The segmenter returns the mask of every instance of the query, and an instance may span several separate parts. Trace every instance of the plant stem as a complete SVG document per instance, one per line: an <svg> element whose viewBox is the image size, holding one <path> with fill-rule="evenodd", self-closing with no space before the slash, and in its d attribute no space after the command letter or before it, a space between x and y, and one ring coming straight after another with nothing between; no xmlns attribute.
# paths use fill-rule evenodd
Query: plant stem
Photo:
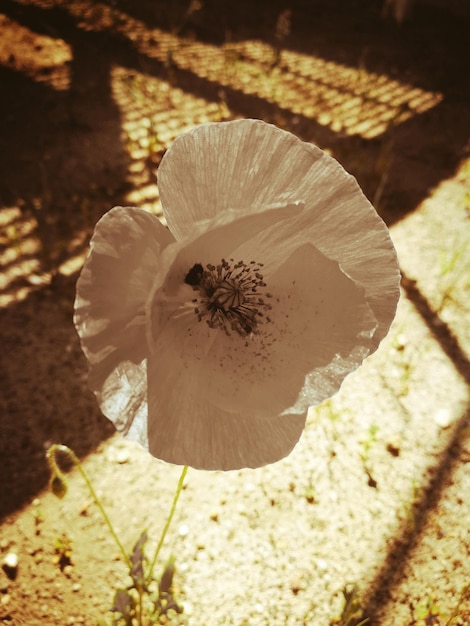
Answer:
<svg viewBox="0 0 470 626"><path fill-rule="evenodd" d="M160 551L164 542L167 533L171 524L172 519L174 515L176 508L183 486L185 477L189 467L185 465L182 470L177 486L172 505L166 522L164 527L159 541L157 545L153 559L151 563L148 575L149 582L152 579L153 571L155 565Z"/></svg>
<svg viewBox="0 0 470 626"><path fill-rule="evenodd" d="M138 591L139 605L138 603L139 609L139 623L138 621L139 626L143 626L143 620L142 622L143 614L143 592L140 588Z"/></svg>
<svg viewBox="0 0 470 626"><path fill-rule="evenodd" d="M53 444L48 450L46 454L47 459L53 473L61 478L63 474L56 462L55 455L58 452L67 456L77 468L86 484L91 495L99 509L103 518L111 533L129 569L133 568L129 557L124 548L98 496L80 461L73 451L67 446L60 444Z"/></svg>

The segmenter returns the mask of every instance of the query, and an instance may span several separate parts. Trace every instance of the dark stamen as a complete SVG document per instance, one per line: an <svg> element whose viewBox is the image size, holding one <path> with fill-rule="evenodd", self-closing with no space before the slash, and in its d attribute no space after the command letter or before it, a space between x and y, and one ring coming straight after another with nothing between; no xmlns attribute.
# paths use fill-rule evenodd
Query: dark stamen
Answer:
<svg viewBox="0 0 470 626"><path fill-rule="evenodd" d="M194 309L199 321L205 320L210 328L221 329L229 336L232 331L244 337L258 331L258 324L268 318L264 316L263 311L270 310L272 306L264 301L264 295L271 296L258 291L267 286L260 271L262 264L252 261L248 264L242 261L235 263L233 259L222 259L218 265L207 264L205 270L201 263L195 264L185 276L184 282L189 285L199 293L199 298L192 300L197 305Z"/></svg>

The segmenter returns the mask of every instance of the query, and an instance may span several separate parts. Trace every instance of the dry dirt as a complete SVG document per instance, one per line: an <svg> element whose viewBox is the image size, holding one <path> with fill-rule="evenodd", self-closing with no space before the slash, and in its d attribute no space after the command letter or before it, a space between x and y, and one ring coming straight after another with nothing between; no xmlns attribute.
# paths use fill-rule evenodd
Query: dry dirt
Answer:
<svg viewBox="0 0 470 626"><path fill-rule="evenodd" d="M72 470L68 495L60 501L49 492L45 451L51 443L66 443L80 458L128 550L146 528L150 547L156 546L180 472L116 436L86 387L86 367L71 320L74 286L95 221L114 204L133 204L160 213L155 171L164 151L178 133L204 121L256 116L288 129L331 152L357 179L390 227L403 274L403 289L396 322L378 352L349 377L338 396L311 412L301 441L287 459L263 469L228 473L189 471L159 567L171 553L175 559L174 595L185 610L179 621L195 626L355 625L365 618L372 626L470 625L470 438L469 415L470 351L470 93L467 44L470 22L463 3L454 2L456 12L444 11L439 3L417 4L411 19L400 27L381 17L381 1L323 0L254 3L243 0L190 2L59 0L2 0L0 7L0 308L0 425L0 560L16 554L18 567L0 569L0 624L16 626L96 624L111 606L114 588L126 584L126 568L79 474ZM346 621L343 590L358 589L354 615Z"/></svg>

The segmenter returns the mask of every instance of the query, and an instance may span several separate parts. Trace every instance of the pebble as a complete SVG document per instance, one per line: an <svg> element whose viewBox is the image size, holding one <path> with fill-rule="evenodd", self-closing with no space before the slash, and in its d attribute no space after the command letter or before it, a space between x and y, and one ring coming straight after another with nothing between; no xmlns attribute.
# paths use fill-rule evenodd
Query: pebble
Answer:
<svg viewBox="0 0 470 626"><path fill-rule="evenodd" d="M14 552L8 552L5 556L2 562L2 566L5 572L10 579L12 579L16 576L19 562L18 555Z"/></svg>
<svg viewBox="0 0 470 626"><path fill-rule="evenodd" d="M390 438L387 442L386 445L386 449L389 454L395 457L397 457L400 455L401 443L399 439Z"/></svg>
<svg viewBox="0 0 470 626"><path fill-rule="evenodd" d="M296 595L301 591L305 589L305 585L302 579L304 574L300 573L291 580L290 584L290 588L293 594Z"/></svg>
<svg viewBox="0 0 470 626"><path fill-rule="evenodd" d="M122 464L128 463L130 459L128 450L120 449L122 450L118 450L118 451L115 458L117 463Z"/></svg>
<svg viewBox="0 0 470 626"><path fill-rule="evenodd" d="M328 565L327 561L321 558L316 559L317 568L323 571L327 570L328 566Z"/></svg>
<svg viewBox="0 0 470 626"><path fill-rule="evenodd" d="M110 447L107 452L107 457L110 462L114 462L120 464L125 464L129 462L130 458L129 452L126 448Z"/></svg>
<svg viewBox="0 0 470 626"><path fill-rule="evenodd" d="M394 346L397 351L403 351L405 348L408 342L406 335L402 334L400 334L396 337L395 342L395 346Z"/></svg>
<svg viewBox="0 0 470 626"><path fill-rule="evenodd" d="M36 564L38 564L42 563L43 559L43 555L42 552L39 551L33 555L34 560Z"/></svg>
<svg viewBox="0 0 470 626"><path fill-rule="evenodd" d="M437 411L434 416L434 420L438 426L442 428L446 428L450 426L454 420L455 417L453 411L447 408L444 408Z"/></svg>

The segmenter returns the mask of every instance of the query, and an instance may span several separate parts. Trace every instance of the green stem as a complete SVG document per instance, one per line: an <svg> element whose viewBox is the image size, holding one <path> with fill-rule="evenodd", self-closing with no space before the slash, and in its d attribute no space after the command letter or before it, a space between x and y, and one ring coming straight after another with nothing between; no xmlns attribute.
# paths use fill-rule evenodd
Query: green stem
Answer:
<svg viewBox="0 0 470 626"><path fill-rule="evenodd" d="M130 558L127 554L99 498L79 459L71 449L64 445L60 444L54 444L47 451L46 456L50 467L53 474L62 478L63 474L59 467L54 455L58 452L67 456L77 468L86 484L91 495L99 509L103 518L111 533L129 569L133 568Z"/></svg>
<svg viewBox="0 0 470 626"><path fill-rule="evenodd" d="M177 486L172 505L166 522L161 535L160 539L156 548L154 556L152 561L150 567L148 575L148 580L152 580L153 571L159 554L172 521L181 492L183 487L184 481L186 475L189 467L185 465L182 470Z"/></svg>
<svg viewBox="0 0 470 626"><path fill-rule="evenodd" d="M138 621L139 626L143 626L143 620L142 622L143 614L143 592L140 588L138 591L139 603L139 623Z"/></svg>

